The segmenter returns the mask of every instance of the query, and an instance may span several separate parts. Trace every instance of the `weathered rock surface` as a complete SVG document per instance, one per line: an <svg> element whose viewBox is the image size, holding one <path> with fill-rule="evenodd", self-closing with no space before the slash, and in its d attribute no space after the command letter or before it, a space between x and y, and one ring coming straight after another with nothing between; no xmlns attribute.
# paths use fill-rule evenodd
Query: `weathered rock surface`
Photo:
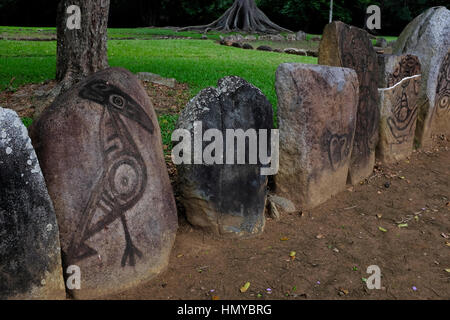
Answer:
<svg viewBox="0 0 450 320"><path fill-rule="evenodd" d="M47 190L40 166L26 129L18 115L12 110L0 108L0 299L65 299L66 295L64 286L58 229L55 212Z"/></svg>
<svg viewBox="0 0 450 320"><path fill-rule="evenodd" d="M177 129L184 129L190 132L192 146L194 142L194 122L201 122L203 135L208 129L217 129L222 135L224 143L221 149L216 151L219 158L208 164L195 162L193 154L190 159L192 164L184 163L178 165L179 185L182 196L181 199L186 209L186 214L190 223L217 235L231 237L248 237L262 233L265 223L264 215L267 189L267 176L261 175L262 164L258 161L250 164L250 154L255 155L247 142L246 147L245 164L231 164L226 160L228 152L222 152L231 139L226 138L226 129L240 129L244 131L255 129L259 140L264 138L259 134L259 129L265 129L269 130L273 128L273 113L271 104L259 89L239 77L226 77L218 81L218 88L208 88L201 91L195 98L191 100L181 114L177 124ZM237 143L230 155L236 159L236 153ZM203 142L202 146L204 151L211 142ZM175 154L177 149L177 144L174 149Z"/></svg>
<svg viewBox="0 0 450 320"><path fill-rule="evenodd" d="M146 81L165 86L172 88L175 88L176 84L176 79L172 78L165 78L157 74L155 74L148 72L140 72L136 74L139 80Z"/></svg>
<svg viewBox="0 0 450 320"><path fill-rule="evenodd" d="M283 36L279 34L277 35L272 35L270 39L272 40L270 41L283 41L285 40L284 36Z"/></svg>
<svg viewBox="0 0 450 320"><path fill-rule="evenodd" d="M241 42L245 40L245 39L242 35L238 34L236 34L235 37L237 42Z"/></svg>
<svg viewBox="0 0 450 320"><path fill-rule="evenodd" d="M318 51L310 50L306 50L306 52L307 56L318 57L319 55Z"/></svg>
<svg viewBox="0 0 450 320"><path fill-rule="evenodd" d="M273 51L273 49L269 46L261 45L263 46L259 46L257 49L257 50L264 51Z"/></svg>
<svg viewBox="0 0 450 320"><path fill-rule="evenodd" d="M442 62L438 76L436 92L435 97L435 103L433 120L431 126L432 134L438 134L436 135L444 134L450 137L450 48L446 56Z"/></svg>
<svg viewBox="0 0 450 320"><path fill-rule="evenodd" d="M284 212L287 213L293 213L297 211L297 210L293 202L288 199L272 194L271 193L268 197L268 200L272 203L274 204Z"/></svg>
<svg viewBox="0 0 450 320"><path fill-rule="evenodd" d="M238 41L238 40L237 36L233 35L228 35L230 36L226 36L224 39L225 42L234 42Z"/></svg>
<svg viewBox="0 0 450 320"><path fill-rule="evenodd" d="M353 184L358 183L372 174L375 162L375 151L378 140L379 114L378 107L378 66L377 55L373 48L372 44L367 32L361 29L347 25L341 22L333 22L325 27L319 51L319 64L326 65L344 67L354 69L358 75L359 85L359 99L357 121L355 138L349 174L349 181Z"/></svg>
<svg viewBox="0 0 450 320"><path fill-rule="evenodd" d="M303 56L307 56L307 52L305 50L294 48L286 48L285 50L284 48L284 53L290 54Z"/></svg>
<svg viewBox="0 0 450 320"><path fill-rule="evenodd" d="M290 34L287 34L286 36L286 40L289 41L296 41L296 34L292 34L294 33Z"/></svg>
<svg viewBox="0 0 450 320"><path fill-rule="evenodd" d="M420 63L417 57L412 55L379 55L380 87L379 91L380 97L379 101L380 105L380 139L377 151L378 158L384 163L393 163L405 159L411 155L413 149L415 132L418 112L418 107L417 103L421 84L421 72Z"/></svg>
<svg viewBox="0 0 450 320"><path fill-rule="evenodd" d="M275 220L279 220L281 217L280 212L279 212L277 207L275 203L269 200L269 202L268 200L269 206L268 211L269 217Z"/></svg>
<svg viewBox="0 0 450 320"><path fill-rule="evenodd" d="M434 115L438 112L435 107L440 104L438 96L438 84L441 72L445 65L444 61L450 47L450 10L444 7L433 7L417 17L406 27L399 37L394 46L393 51L394 54L412 54L418 56L422 67L422 84L419 99L419 110L416 133L416 137L422 148L429 148L432 144L432 135L445 133L446 129L437 124L434 128Z"/></svg>
<svg viewBox="0 0 450 320"><path fill-rule="evenodd" d="M157 275L166 267L177 229L177 217L174 199L163 155L159 125L153 107L145 90L134 75L125 69L111 68L92 75L59 97L55 101L32 126L32 138L46 179L49 192L53 200L60 228L60 235L64 266L77 265L81 270L81 289L70 291L74 297L84 299L100 297L132 287Z"/></svg>
<svg viewBox="0 0 450 320"><path fill-rule="evenodd" d="M304 31L300 31L298 32L297 32L296 36L296 40L299 41L305 41L307 39L307 35Z"/></svg>
<svg viewBox="0 0 450 320"><path fill-rule="evenodd" d="M259 41L272 41L272 35L260 35L258 38Z"/></svg>
<svg viewBox="0 0 450 320"><path fill-rule="evenodd" d="M275 179L277 195L290 199L297 208L309 209L319 205L341 191L345 190L355 132L358 97L358 82L356 73L349 69L314 65L292 64L282 64L278 69L276 75L276 88L279 102L278 113L280 136L280 165L279 172Z"/></svg>
<svg viewBox="0 0 450 320"><path fill-rule="evenodd" d="M381 37L379 38L377 38L375 46L378 47L382 48L386 48L388 45L388 43L386 39Z"/></svg>

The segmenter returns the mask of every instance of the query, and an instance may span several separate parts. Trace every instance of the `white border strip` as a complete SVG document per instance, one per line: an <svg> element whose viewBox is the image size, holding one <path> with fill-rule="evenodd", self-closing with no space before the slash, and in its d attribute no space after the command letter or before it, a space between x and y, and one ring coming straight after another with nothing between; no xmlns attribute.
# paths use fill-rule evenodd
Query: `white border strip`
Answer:
<svg viewBox="0 0 450 320"><path fill-rule="evenodd" d="M405 81L413 79L420 77L421 77L421 74L417 75L416 75L409 77L407 77L403 79L399 82L393 86L388 88L379 88L378 91L381 92L394 89L395 88L400 85Z"/></svg>

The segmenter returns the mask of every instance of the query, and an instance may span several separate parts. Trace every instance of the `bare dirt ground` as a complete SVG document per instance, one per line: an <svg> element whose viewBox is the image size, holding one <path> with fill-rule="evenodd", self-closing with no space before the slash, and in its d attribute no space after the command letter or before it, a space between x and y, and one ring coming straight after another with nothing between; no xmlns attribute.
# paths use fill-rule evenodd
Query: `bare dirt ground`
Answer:
<svg viewBox="0 0 450 320"><path fill-rule="evenodd" d="M359 186L351 187L315 210L284 214L278 222L268 218L264 234L256 238L247 240L228 240L220 239L193 228L184 218L182 207L179 206L180 226L168 269L155 279L135 289L105 298L110 299L262 299L450 299L450 259L450 137L438 137L436 141L436 147L430 152L414 152L410 159L389 167L377 166L372 177ZM158 114L178 112L189 96L187 87L168 88L146 83L146 88L153 100ZM38 88L28 84L14 93L1 92L0 99L1 106L18 110L22 116L32 115L34 93ZM366 273L367 266L378 265L382 271L381 290L369 290L363 281L371 276ZM176 179L176 168L167 164L172 180ZM240 293L240 288L249 281L251 286L245 293ZM296 253L294 258L290 257L292 250Z"/></svg>
<svg viewBox="0 0 450 320"><path fill-rule="evenodd" d="M55 87L57 81L49 80L41 83L33 84L29 84L21 86L15 90L5 90L0 92L0 105L7 108L14 110L22 117L34 118L36 109L42 109L47 106L52 101L45 98L45 94ZM189 100L190 96L188 85L179 83L176 84L175 88L171 88L145 81L141 81L149 96L153 103L153 105L158 116L165 114L177 114L186 104Z"/></svg>
<svg viewBox="0 0 450 320"><path fill-rule="evenodd" d="M283 215L280 221L268 220L264 234L256 238L248 240L229 240L219 239L192 228L181 216L180 227L168 270L155 279L135 289L107 298L112 299L296 299L450 299L450 273L444 269L450 268L450 142L444 138L439 140L433 152L415 152L410 160L388 167L377 166L373 176L363 184L351 188L314 210ZM378 265L382 271L381 290L369 290L363 281L371 275L366 273L367 266ZM247 292L241 294L240 289L247 281L251 284ZM295 260L289 256L292 251L296 251Z"/></svg>

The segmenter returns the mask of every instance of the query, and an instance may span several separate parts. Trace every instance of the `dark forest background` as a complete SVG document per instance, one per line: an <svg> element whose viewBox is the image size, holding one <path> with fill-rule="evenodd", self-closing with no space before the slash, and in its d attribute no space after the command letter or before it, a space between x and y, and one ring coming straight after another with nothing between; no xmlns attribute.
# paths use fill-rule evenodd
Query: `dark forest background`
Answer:
<svg viewBox="0 0 450 320"><path fill-rule="evenodd" d="M110 27L184 26L205 24L211 22L224 13L234 0L111 0L109 23ZM360 27L364 25L366 8L372 4L380 5L382 12L382 35L398 35L408 22L431 6L448 5L449 0L381 0L377 1L365 0L334 0L334 20L339 20ZM328 21L330 0L256 0L257 4L268 16L271 20L284 27L294 31L302 30L311 33L321 33ZM55 26L57 0L0 0L0 25L9 26L33 26L40 27Z"/></svg>

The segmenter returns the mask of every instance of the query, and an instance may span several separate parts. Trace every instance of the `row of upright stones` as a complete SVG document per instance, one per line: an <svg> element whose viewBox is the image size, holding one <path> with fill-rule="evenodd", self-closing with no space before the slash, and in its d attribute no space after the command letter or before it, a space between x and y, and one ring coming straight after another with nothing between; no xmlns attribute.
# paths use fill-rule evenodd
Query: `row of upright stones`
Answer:
<svg viewBox="0 0 450 320"><path fill-rule="evenodd" d="M276 75L280 145L279 171L274 180L277 204L290 207L293 202L297 210L314 208L345 189L348 184L357 184L372 174L377 156L383 163L391 163L405 159L412 154L414 142L425 148L431 147L431 135L449 133L450 108L449 103L449 71L450 11L443 7L435 7L428 10L409 24L398 40L393 55L377 55L366 31L340 22L330 23L324 30L319 53L319 65L283 64L278 68ZM264 212L267 189L267 178L259 177L255 166L193 166L179 165L179 184L188 219L191 223L220 235L243 237L259 234L263 231ZM259 123L252 120L258 117L265 118L270 115L270 107L258 89L238 78L220 80L218 89L210 88L203 91L190 102L180 117L177 127L192 130L195 121L204 121L208 128L227 129L268 128L269 122ZM241 91L253 92L242 96Z"/></svg>
<svg viewBox="0 0 450 320"><path fill-rule="evenodd" d="M97 298L132 287L153 277L166 267L177 229L176 207L163 156L159 127L153 107L145 91L134 75L124 69L112 68L92 75L57 98L33 125L30 134L36 153L18 116L9 110L0 109L0 298L19 299L23 298L56 299L65 297L63 275L69 266L79 266L81 273L81 289L68 292L75 298ZM414 20L401 35L395 49L397 55L377 57L365 31L337 22L327 25L321 45L319 61L322 65L282 64L276 72L280 137L280 168L275 180L276 195L270 198L280 206L292 210L293 202L297 208L313 208L344 189L347 183L357 183L372 173L376 152L387 162L399 160L410 155L415 135L423 147L429 143L431 134L449 133L450 108L449 101L450 72L449 43L450 15L447 9L440 7L431 9ZM249 165L179 164L179 186L189 222L222 236L247 237L260 234L264 230L268 180L260 171L268 164L258 163ZM203 133L209 129L256 129L259 140L267 139L264 145L271 145L270 135L261 135L259 129L273 129L272 106L258 88L237 77L227 77L220 80L217 88L206 88L185 107L176 128L191 131L191 145L195 151L195 128ZM208 149L204 138L200 150ZM200 130L195 122L203 123Z"/></svg>
<svg viewBox="0 0 450 320"><path fill-rule="evenodd" d="M154 277L167 267L178 224L175 202L164 159L160 131L155 112L147 94L137 78L128 71L120 68L111 68L92 75L58 97L33 124L30 130L32 145L26 129L15 112L0 109L0 227L0 298L13 299L66 299L66 291L71 298L84 299L103 297L135 286ZM75 279L62 279L78 271L80 283Z"/></svg>

